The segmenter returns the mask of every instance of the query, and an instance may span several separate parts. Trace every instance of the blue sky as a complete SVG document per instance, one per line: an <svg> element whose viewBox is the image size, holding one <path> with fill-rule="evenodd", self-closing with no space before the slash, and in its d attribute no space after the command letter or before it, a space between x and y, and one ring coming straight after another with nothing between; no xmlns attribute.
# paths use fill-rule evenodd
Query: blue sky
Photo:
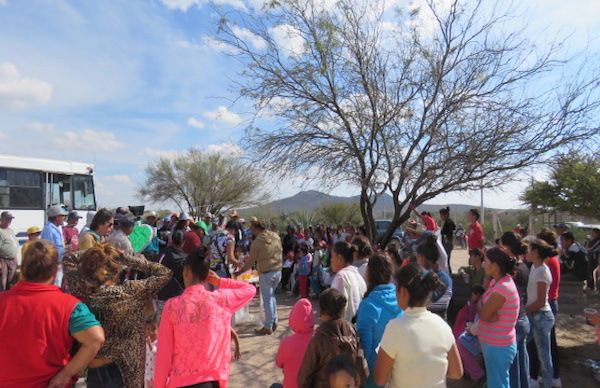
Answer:
<svg viewBox="0 0 600 388"><path fill-rule="evenodd" d="M232 86L240 66L209 38L215 33L217 18L211 3L203 0L140 0L122 1L0 0L0 153L92 162L96 164L98 197L101 205L112 206L139 203L134 197L135 187L144 180L143 170L149 160L194 146L219 152L238 152L237 142L243 134L244 124L250 117L250 106L244 101L231 104L235 95ZM522 18L515 19L515 26L528 25L533 39L543 44L546 36L571 34L569 49L579 49L600 37L600 1L590 0L537 0L526 2ZM486 202L497 207L519 206L518 196L525 183L514 182L505 186L501 192L486 192ZM433 203L478 203L478 193L457 193L438 198ZM271 198L286 196L305 188L299 181L273 186ZM250 8L259 4L261 0L217 0L217 7ZM351 188L341 186L332 192L339 195L355 195ZM523 176L526 180L529 173L543 177L543 171L531 171Z"/></svg>

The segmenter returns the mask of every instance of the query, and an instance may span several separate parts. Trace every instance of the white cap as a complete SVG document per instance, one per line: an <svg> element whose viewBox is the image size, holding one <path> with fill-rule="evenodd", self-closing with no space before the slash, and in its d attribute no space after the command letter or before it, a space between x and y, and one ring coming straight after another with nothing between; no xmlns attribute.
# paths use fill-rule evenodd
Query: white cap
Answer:
<svg viewBox="0 0 600 388"><path fill-rule="evenodd" d="M68 211L59 205L53 205L48 208L47 212L47 216L50 217L56 217L61 215L66 216L68 215Z"/></svg>

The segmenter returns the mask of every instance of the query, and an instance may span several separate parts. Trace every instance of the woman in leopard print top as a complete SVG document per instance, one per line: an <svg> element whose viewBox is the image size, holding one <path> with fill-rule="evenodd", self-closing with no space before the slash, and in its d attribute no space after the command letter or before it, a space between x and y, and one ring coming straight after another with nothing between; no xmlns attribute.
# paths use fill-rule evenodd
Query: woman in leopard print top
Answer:
<svg viewBox="0 0 600 388"><path fill-rule="evenodd" d="M93 369L109 366L114 363L120 372L125 388L139 388L144 386L145 351L145 322L144 309L149 299L159 291L171 279L171 271L162 265L148 261L143 258L122 256L120 252L108 244L101 244L81 253L65 256L63 263L67 290L85 302L101 323L105 331L106 341L89 367ZM140 280L133 280L120 283L117 276L125 269L135 269L146 274L147 278Z"/></svg>

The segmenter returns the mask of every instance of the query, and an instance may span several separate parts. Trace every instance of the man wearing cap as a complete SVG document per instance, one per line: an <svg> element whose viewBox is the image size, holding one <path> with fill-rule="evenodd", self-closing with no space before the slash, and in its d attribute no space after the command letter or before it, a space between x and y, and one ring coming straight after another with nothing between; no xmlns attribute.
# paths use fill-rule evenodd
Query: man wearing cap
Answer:
<svg viewBox="0 0 600 388"><path fill-rule="evenodd" d="M115 228L112 233L108 236L107 241L117 249L127 256L134 256L134 251L129 236L133 231L136 220L131 213L117 215L115 218Z"/></svg>
<svg viewBox="0 0 600 388"><path fill-rule="evenodd" d="M17 264L16 262L18 250L18 242L14 231L10 227L11 224L14 217L9 211L3 211L0 215L0 291L5 291L12 280L16 271Z"/></svg>
<svg viewBox="0 0 600 388"><path fill-rule="evenodd" d="M53 205L48 208L47 213L48 222L44 227L40 238L48 241L54 245L58 252L59 258L59 262L62 262L62 258L65 253L65 247L62 229L65 219L68 213L61 205Z"/></svg>
<svg viewBox="0 0 600 388"><path fill-rule="evenodd" d="M78 241L79 237L79 232L77 228L78 223L81 218L77 211L71 211L68 215L67 220L67 224L63 228L63 235L65 243L66 252L71 253L76 253L79 249Z"/></svg>

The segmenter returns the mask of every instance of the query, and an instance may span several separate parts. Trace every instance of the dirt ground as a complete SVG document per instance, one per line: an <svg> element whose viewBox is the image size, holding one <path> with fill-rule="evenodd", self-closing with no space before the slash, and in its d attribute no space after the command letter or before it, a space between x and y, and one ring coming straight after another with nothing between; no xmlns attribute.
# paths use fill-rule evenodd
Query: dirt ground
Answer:
<svg viewBox="0 0 600 388"><path fill-rule="evenodd" d="M600 347L595 342L595 328L586 324L582 312L583 306L596 308L600 310L600 296L594 295L583 296L583 301L579 295L575 296L566 294L564 303L561 296L561 308L565 313L559 313L557 331L561 364L561 375L564 388L577 387L583 388L594 387L600 387L600 382L594 379L594 373L591 365L595 359L597 368L596 373L600 374ZM233 388L245 388L249 387L268 388L274 383L281 383L283 377L281 371L274 365L274 358L278 348L280 340L291 333L288 328L288 315L296 299L286 294L278 294L279 329L272 336L256 336L252 330L260 325L261 313L258 296L254 299L250 307L250 313L253 319L249 322L236 324L236 329L240 336L242 359L232 364L232 368L229 386ZM452 265L454 269L466 264L467 255L465 250L456 250L453 254ZM467 380L449 382L449 388L469 388L473 383Z"/></svg>

